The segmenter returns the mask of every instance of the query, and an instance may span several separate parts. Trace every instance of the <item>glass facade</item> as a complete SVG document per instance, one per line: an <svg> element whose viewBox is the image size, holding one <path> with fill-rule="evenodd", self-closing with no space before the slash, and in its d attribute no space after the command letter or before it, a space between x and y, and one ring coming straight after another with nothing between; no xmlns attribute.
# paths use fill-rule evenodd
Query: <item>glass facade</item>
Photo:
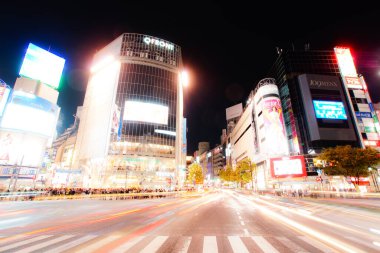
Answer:
<svg viewBox="0 0 380 253"><path fill-rule="evenodd" d="M123 34L120 56L121 64L115 102L116 113L115 126L111 131L110 145L109 149L108 178L109 186L118 187L146 187L155 188L170 187L175 177L175 152L178 92L178 75L181 64L181 51L179 47L169 42L150 36L138 34Z"/></svg>

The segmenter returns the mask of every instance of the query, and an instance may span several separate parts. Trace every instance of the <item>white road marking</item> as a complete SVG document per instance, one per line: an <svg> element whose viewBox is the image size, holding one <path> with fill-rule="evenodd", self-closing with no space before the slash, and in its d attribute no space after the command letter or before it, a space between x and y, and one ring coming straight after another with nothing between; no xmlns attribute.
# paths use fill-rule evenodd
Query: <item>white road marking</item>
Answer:
<svg viewBox="0 0 380 253"><path fill-rule="evenodd" d="M277 239L281 242L291 250L294 252L301 253L308 253L308 251L304 249L287 238L285 237L276 237L276 239Z"/></svg>
<svg viewBox="0 0 380 253"><path fill-rule="evenodd" d="M218 253L218 250L216 236L204 236L203 251L203 253Z"/></svg>
<svg viewBox="0 0 380 253"><path fill-rule="evenodd" d="M369 230L374 233L379 234L380 234L380 230L371 228Z"/></svg>
<svg viewBox="0 0 380 253"><path fill-rule="evenodd" d="M328 253L332 253L335 252L324 244L309 237L305 236L298 236L298 238L309 244L318 249L324 252Z"/></svg>
<svg viewBox="0 0 380 253"><path fill-rule="evenodd" d="M79 245L84 243L98 236L94 235L88 235L83 237L67 243L60 246L54 248L54 249L46 251L43 252L45 253L57 253L62 252Z"/></svg>
<svg viewBox="0 0 380 253"><path fill-rule="evenodd" d="M22 249L21 252L25 253L29 253L33 251L39 250L45 247L52 245L61 241L63 241L70 238L74 237L74 235L64 235L59 237L58 237L51 240L34 245L31 246L27 248Z"/></svg>
<svg viewBox="0 0 380 253"><path fill-rule="evenodd" d="M248 236L249 234L249 233L247 229L243 229L244 231L245 236Z"/></svg>
<svg viewBox="0 0 380 253"><path fill-rule="evenodd" d="M239 214L238 218L241 220L242 218Z"/></svg>
<svg viewBox="0 0 380 253"><path fill-rule="evenodd" d="M139 236L132 239L133 240L127 241L127 242L123 244L111 251L111 253L114 253L125 252L135 245L144 238L146 237L144 236Z"/></svg>
<svg viewBox="0 0 380 253"><path fill-rule="evenodd" d="M367 244L367 242L356 237L347 236L344 238L346 238L357 243L362 245L368 247L375 249L379 249L378 248L372 245L371 242L368 242Z"/></svg>
<svg viewBox="0 0 380 253"><path fill-rule="evenodd" d="M241 225L245 226L245 225L244 221L241 221Z"/></svg>
<svg viewBox="0 0 380 253"><path fill-rule="evenodd" d="M158 236L145 247L140 253L149 253L156 252L164 243L167 240L168 236Z"/></svg>
<svg viewBox="0 0 380 253"><path fill-rule="evenodd" d="M379 247L380 247L380 242L373 242L373 244Z"/></svg>
<svg viewBox="0 0 380 253"><path fill-rule="evenodd" d="M50 237L53 235L43 235L41 236L35 237L30 239L21 241L16 243L11 244L0 248L0 251L4 251L15 248L21 246L37 241L45 239Z"/></svg>
<svg viewBox="0 0 380 253"><path fill-rule="evenodd" d="M191 242L191 237L185 237L183 246L182 247L178 252L179 253L187 253Z"/></svg>
<svg viewBox="0 0 380 253"><path fill-rule="evenodd" d="M268 241L261 236L253 236L250 238L252 238L260 249L265 253L279 253Z"/></svg>
<svg viewBox="0 0 380 253"><path fill-rule="evenodd" d="M235 236L228 236L228 239L232 248L233 252L238 253L249 253L248 249L246 247L240 238L241 237Z"/></svg>
<svg viewBox="0 0 380 253"><path fill-rule="evenodd" d="M75 252L82 253L86 253L94 251L111 242L121 237L121 235L111 235L92 244L87 247L84 248L77 251Z"/></svg>

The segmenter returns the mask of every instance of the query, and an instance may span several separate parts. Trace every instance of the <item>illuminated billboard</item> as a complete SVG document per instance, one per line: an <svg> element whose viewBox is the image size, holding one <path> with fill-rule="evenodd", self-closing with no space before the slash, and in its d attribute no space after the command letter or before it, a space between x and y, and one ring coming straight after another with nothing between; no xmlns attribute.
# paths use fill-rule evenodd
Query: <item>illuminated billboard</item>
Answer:
<svg viewBox="0 0 380 253"><path fill-rule="evenodd" d="M31 43L30 42L22 64L19 74L23 76L38 80L56 89L58 88L63 69L65 63L65 59L61 58Z"/></svg>
<svg viewBox="0 0 380 253"><path fill-rule="evenodd" d="M272 97L265 100L264 101L262 113L264 122L265 135L266 143L266 150L268 154L288 154L288 146L285 131L281 103L280 99L276 97Z"/></svg>
<svg viewBox="0 0 380 253"><path fill-rule="evenodd" d="M1 117L5 108L5 106L7 102L10 92L10 88L7 88L7 86L0 85L0 117Z"/></svg>
<svg viewBox="0 0 380 253"><path fill-rule="evenodd" d="M17 91L13 91L12 97L5 110L1 123L1 127L6 129L17 130L36 133L48 137L52 137L56 129L56 125L59 114L59 107L56 105L46 100L28 93Z"/></svg>
<svg viewBox="0 0 380 253"><path fill-rule="evenodd" d="M341 47L335 47L334 50L337 58L338 64L341 74L345 77L356 77L358 76L354 62L349 48Z"/></svg>
<svg viewBox="0 0 380 253"><path fill-rule="evenodd" d="M123 120L127 121L144 122L160 124L167 125L168 123L168 107L163 105L144 102L136 101L126 101L125 104L124 112L123 116Z"/></svg>
<svg viewBox="0 0 380 253"><path fill-rule="evenodd" d="M344 106L342 102L334 101L329 101L313 100L314 109L316 116L316 118L321 119L332 119L347 120L347 115L345 111Z"/></svg>
<svg viewBox="0 0 380 253"><path fill-rule="evenodd" d="M25 134L20 132L2 131L0 133L0 164L11 165L15 165L36 167L40 167L42 162L47 140L46 138L40 136Z"/></svg>
<svg viewBox="0 0 380 253"><path fill-rule="evenodd" d="M271 174L273 178L294 177L302 177L307 176L304 157L302 156L291 156L293 157L272 158L270 159L271 173Z"/></svg>

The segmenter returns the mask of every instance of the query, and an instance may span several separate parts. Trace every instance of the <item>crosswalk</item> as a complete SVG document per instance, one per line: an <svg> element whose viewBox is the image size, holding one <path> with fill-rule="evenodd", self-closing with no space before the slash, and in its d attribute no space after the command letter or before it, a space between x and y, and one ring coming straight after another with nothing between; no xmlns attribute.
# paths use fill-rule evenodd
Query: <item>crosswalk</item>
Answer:
<svg viewBox="0 0 380 253"><path fill-rule="evenodd" d="M76 235L42 235L6 242L0 242L0 252L20 252L24 253L41 252L47 253L74 252L109 252L113 253L132 252L152 253L155 252L173 252L177 253L196 252L212 253L225 252L243 253L254 252L272 253L287 252L295 252L300 253L313 252L335 252L327 246L316 240L305 236L294 236L290 237L282 236L262 236L258 235L240 236L235 235L227 236L169 236L165 235L155 236L146 236L142 235L131 238L120 235L111 235L107 236L93 235Z"/></svg>

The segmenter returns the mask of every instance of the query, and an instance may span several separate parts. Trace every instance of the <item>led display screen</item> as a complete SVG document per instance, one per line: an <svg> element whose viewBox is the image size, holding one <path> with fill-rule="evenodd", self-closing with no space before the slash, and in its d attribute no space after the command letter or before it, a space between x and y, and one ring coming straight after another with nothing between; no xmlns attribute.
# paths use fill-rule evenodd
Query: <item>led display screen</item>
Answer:
<svg viewBox="0 0 380 253"><path fill-rule="evenodd" d="M136 101L126 101L124 110L123 119L127 121L146 122L167 125L168 123L168 107L163 105L144 102Z"/></svg>
<svg viewBox="0 0 380 253"><path fill-rule="evenodd" d="M8 129L18 130L36 133L49 137L52 137L55 131L57 121L59 113L59 107L56 105L42 98L24 92L14 91L12 97L12 98L5 110L1 123L1 127Z"/></svg>
<svg viewBox="0 0 380 253"><path fill-rule="evenodd" d="M342 102L334 101L329 101L313 100L315 115L316 113L316 118L321 119L332 119L347 120L347 115L345 111L344 106Z"/></svg>
<svg viewBox="0 0 380 253"><path fill-rule="evenodd" d="M65 61L66 60L53 54L31 43L30 42L19 73L22 77L23 76L38 80L56 89L58 88Z"/></svg>

